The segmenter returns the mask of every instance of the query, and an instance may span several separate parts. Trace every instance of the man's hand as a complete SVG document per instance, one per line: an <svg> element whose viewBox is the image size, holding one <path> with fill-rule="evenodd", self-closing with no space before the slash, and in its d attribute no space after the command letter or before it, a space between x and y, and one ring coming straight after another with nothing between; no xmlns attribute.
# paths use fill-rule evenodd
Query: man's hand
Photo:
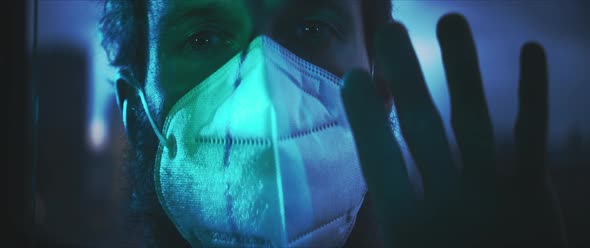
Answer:
<svg viewBox="0 0 590 248"><path fill-rule="evenodd" d="M453 161L441 118L430 96L415 53L405 28L399 23L388 24L376 34L375 75L382 80L393 98L403 136L422 176L425 196L421 200L414 194L400 149L395 140L388 121L388 114L381 95L367 73L356 69L346 74L342 95L371 197L389 245L395 247L561 247L566 244L559 209L555 204L546 171L545 150L547 127L547 69L543 48L531 42L522 48L518 119L514 130L518 164L515 177L507 184L500 184L497 176L493 133L482 84L476 50L469 26L462 15L450 14L440 20L437 30L451 98L452 125L460 151L463 168L459 171Z"/></svg>

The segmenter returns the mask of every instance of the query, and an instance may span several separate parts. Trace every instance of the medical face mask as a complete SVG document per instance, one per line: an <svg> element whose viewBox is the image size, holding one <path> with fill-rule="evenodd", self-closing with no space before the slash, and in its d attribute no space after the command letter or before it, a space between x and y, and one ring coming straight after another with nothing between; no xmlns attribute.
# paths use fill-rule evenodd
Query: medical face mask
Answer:
<svg viewBox="0 0 590 248"><path fill-rule="evenodd" d="M161 133L155 128L161 140L157 154L154 174L158 198L163 208L184 238L191 244L218 247L336 247L344 245L354 225L357 214L366 193L366 185L363 178L352 133L347 120L340 95L342 81L332 74L296 56L269 38L262 36L254 40L245 51L237 55L208 78L191 90L173 106L166 119ZM146 108L145 98L141 95Z"/></svg>

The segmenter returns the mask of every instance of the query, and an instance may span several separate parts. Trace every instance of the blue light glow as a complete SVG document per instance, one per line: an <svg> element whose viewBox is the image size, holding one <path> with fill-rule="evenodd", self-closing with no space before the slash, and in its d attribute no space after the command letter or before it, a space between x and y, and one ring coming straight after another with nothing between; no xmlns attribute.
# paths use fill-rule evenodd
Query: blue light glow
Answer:
<svg viewBox="0 0 590 248"><path fill-rule="evenodd" d="M414 45L432 96L446 125L450 123L449 97L436 34L436 26L440 17L451 12L464 14L471 27L478 52L481 74L491 117L496 135L510 136L516 119L518 102L519 58L521 46L526 42L533 41L541 43L546 49L549 68L550 115L549 126L549 140L558 139L565 136L572 126L590 126L581 124L590 122L590 115L586 114L587 110L578 106L588 105L586 94L590 88L584 79L588 77L588 71L582 68L588 64L587 59L590 55L590 47L583 37L590 37L587 27L580 21L587 18L581 9L579 3L558 1L520 1L514 2L498 1L394 1L393 17L407 27Z"/></svg>
<svg viewBox="0 0 590 248"><path fill-rule="evenodd" d="M583 78L588 78L588 70L584 69L590 56L590 47L581 37L588 37L587 28L576 19L583 15L577 4L559 1L519 2L491 1L394 1L393 17L407 26L434 102L438 108L446 125L450 122L450 103L446 81L436 34L436 25L439 18L448 12L459 12L466 16L472 28L480 60L480 66L491 117L493 121L495 132L509 134L514 124L516 115L519 62L519 49L525 41L536 40L543 44L546 48L550 72L550 139L564 136L572 126L581 126L584 133L590 133L590 116L586 112L587 98L584 94L590 89ZM67 18L57 14L40 23L56 22L55 26L78 25L66 28L44 29L42 24L40 30L40 40L51 40L60 35L69 39L90 39L89 51L92 74L89 81L89 110L88 119L89 144L98 149L108 139L98 137L102 135L108 138L111 125L109 120L111 104L115 104L112 85L107 82L114 74L114 69L109 66L104 52L100 46L100 38L96 29L86 27L95 24L102 9L95 2L75 1L65 3L53 1L43 1L42 7L56 6L54 13L66 13L73 16ZM102 120L107 127L104 133L91 136L93 123L100 122L95 120ZM80 20L72 23L71 19ZM86 8L90 5L97 8Z"/></svg>
<svg viewBox="0 0 590 248"><path fill-rule="evenodd" d="M90 123L90 129L89 127L90 136L90 140L91 144L94 149L100 149L105 143L107 136L106 134L108 130L106 127L105 120L101 118L96 118L98 119L93 119Z"/></svg>
<svg viewBox="0 0 590 248"><path fill-rule="evenodd" d="M450 103L441 55L436 34L436 24L438 20L443 13L440 9L431 9L432 3L424 3L417 1L395 1L394 6L393 15L395 19L405 25L410 36L427 84L434 102L439 110L444 121L448 123L450 112L449 107Z"/></svg>
<svg viewBox="0 0 590 248"><path fill-rule="evenodd" d="M94 151L100 151L108 140L109 134L109 130L108 126L110 113L110 106L115 103L114 98L114 89L112 83L116 70L110 66L105 52L100 44L101 36L97 31L91 45L91 62L92 60L91 70L92 76L89 83L89 104L88 131L89 143Z"/></svg>

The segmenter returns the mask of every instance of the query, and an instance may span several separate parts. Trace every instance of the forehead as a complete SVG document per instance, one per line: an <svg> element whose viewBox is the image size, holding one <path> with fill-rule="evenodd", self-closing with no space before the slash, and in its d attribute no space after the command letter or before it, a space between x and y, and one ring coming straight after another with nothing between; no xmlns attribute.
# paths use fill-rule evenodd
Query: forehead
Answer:
<svg viewBox="0 0 590 248"><path fill-rule="evenodd" d="M291 10L302 10L316 7L344 9L350 11L360 8L360 4L364 0L151 0L149 6L149 12L150 20L152 21L173 23L175 19L181 19L182 17L191 16L202 14L209 15L213 14L236 13L247 13L252 16L267 16Z"/></svg>
<svg viewBox="0 0 590 248"><path fill-rule="evenodd" d="M290 2L295 2L299 0L150 0L150 6L153 11L158 12L175 11L179 11L186 8L199 8L227 6L230 7L238 7L255 6L259 8L276 8L280 6Z"/></svg>

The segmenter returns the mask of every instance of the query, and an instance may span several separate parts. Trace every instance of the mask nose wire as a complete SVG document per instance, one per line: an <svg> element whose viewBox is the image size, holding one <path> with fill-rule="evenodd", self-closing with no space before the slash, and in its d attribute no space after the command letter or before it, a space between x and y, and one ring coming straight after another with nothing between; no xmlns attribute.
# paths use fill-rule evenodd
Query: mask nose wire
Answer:
<svg viewBox="0 0 590 248"><path fill-rule="evenodd" d="M138 87L136 87L136 89L139 95L144 111L146 115L155 134L159 140L164 146L168 147L168 142L167 140L162 133L158 128L153 118L149 109L149 105L148 105L146 100L145 95L142 89Z"/></svg>

